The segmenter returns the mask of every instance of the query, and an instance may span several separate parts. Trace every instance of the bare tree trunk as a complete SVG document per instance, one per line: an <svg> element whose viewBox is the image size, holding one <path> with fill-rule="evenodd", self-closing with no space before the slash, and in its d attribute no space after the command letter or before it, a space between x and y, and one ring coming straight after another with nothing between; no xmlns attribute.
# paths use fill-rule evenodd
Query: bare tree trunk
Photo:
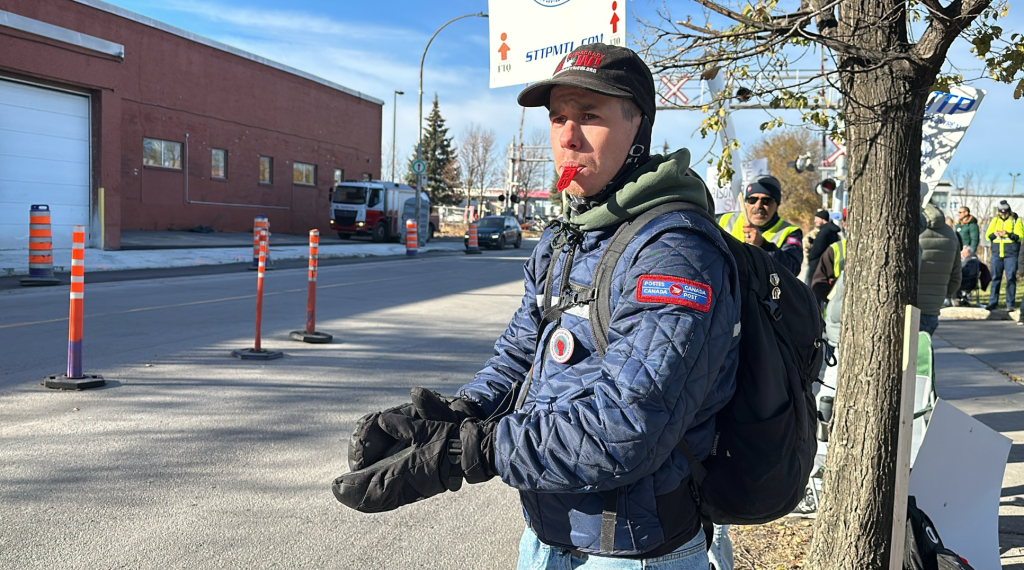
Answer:
<svg viewBox="0 0 1024 570"><path fill-rule="evenodd" d="M845 268L838 383L820 512L807 566L817 570L887 569L889 564L901 382L904 306L916 302L920 205L920 152L923 114L933 74L900 60L872 71L843 74L844 106L849 157L849 255Z"/></svg>

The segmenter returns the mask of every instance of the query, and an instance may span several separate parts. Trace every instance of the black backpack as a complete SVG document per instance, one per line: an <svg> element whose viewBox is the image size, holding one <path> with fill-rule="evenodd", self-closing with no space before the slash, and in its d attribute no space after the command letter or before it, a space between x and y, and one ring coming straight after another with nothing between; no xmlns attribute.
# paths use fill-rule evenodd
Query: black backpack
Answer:
<svg viewBox="0 0 1024 570"><path fill-rule="evenodd" d="M916 506L916 497L910 496L908 502L903 570L973 570L966 560L950 550L945 548L931 519L921 510Z"/></svg>
<svg viewBox="0 0 1024 570"><path fill-rule="evenodd" d="M705 523L761 525L790 513L803 498L817 448L815 436L817 415L811 383L817 381L823 359L824 324L818 302L811 289L784 268L775 264L769 255L760 248L743 243L719 228L737 265L741 307L739 358L734 396L716 416L716 434L710 457L698 462L683 440L676 447L689 461L692 476L693 494ZM694 211L718 226L714 218L704 208L684 202L661 204L620 226L608 244L594 273L595 300L590 305L590 317L599 355L606 351L610 316L610 289L615 266L631 240L645 225L667 212Z"/></svg>

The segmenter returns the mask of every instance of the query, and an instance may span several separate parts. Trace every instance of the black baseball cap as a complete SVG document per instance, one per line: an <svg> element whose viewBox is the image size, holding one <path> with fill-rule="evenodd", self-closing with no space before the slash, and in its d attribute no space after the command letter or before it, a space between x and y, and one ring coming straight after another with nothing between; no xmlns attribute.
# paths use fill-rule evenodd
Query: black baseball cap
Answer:
<svg viewBox="0 0 1024 570"><path fill-rule="evenodd" d="M527 87L518 96L518 103L524 107L540 107L548 105L551 89L558 84L576 87L611 97L631 99L653 125L655 113L655 87L652 73L640 56L631 49L599 43L583 45L573 50L561 60L550 79L544 80Z"/></svg>

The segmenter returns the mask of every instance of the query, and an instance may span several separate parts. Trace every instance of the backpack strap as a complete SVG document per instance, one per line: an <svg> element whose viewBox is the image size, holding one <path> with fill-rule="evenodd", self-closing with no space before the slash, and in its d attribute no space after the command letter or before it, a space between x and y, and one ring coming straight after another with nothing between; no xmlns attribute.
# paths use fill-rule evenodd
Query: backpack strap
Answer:
<svg viewBox="0 0 1024 570"><path fill-rule="evenodd" d="M559 320L565 309L574 304L583 302L576 300L580 292L570 286L570 275L577 248L582 239L582 233L567 223L555 221L552 225L556 234L552 239L552 255L548 269L543 294L543 302L540 308L542 318L538 331L543 331L547 324ZM559 300L557 306L552 306L555 267L566 245L569 251L563 268L559 291Z"/></svg>
<svg viewBox="0 0 1024 570"><path fill-rule="evenodd" d="M617 513L619 493L620 488L616 487L607 491L603 492L602 518L600 540L600 549L605 552L610 552L614 551L615 528L618 511Z"/></svg>
<svg viewBox="0 0 1024 570"><path fill-rule="evenodd" d="M714 538L714 524L710 517L701 510L702 500L700 491L701 485L708 473L705 467L693 454L684 439L680 439L675 448L686 458L691 474L680 484L689 484L691 496L696 506L698 515L705 534L706 550L710 551Z"/></svg>
<svg viewBox="0 0 1024 570"><path fill-rule="evenodd" d="M590 323L598 356L604 356L608 346L608 330L611 318L610 296L612 280L617 263L636 234L650 222L664 214L677 211L691 211L699 214L717 227L714 217L702 207L688 202L677 201L659 205L641 214L635 218L621 225L609 241L596 267L593 282L595 293L595 301L590 303Z"/></svg>

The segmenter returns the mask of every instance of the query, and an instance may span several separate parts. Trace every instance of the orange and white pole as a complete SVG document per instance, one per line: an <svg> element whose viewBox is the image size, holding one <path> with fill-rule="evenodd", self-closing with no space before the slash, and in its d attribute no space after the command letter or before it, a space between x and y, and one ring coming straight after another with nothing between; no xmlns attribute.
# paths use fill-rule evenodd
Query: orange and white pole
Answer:
<svg viewBox="0 0 1024 570"><path fill-rule="evenodd" d="M466 254L480 254L481 252L479 246L477 225L476 221L469 224L468 232L468 239L467 243Z"/></svg>
<svg viewBox="0 0 1024 570"><path fill-rule="evenodd" d="M261 328L265 270L266 261L267 233L267 229L261 229L260 238L258 262L258 276L256 306L255 336L254 347L256 352L261 352Z"/></svg>
<svg viewBox="0 0 1024 570"><path fill-rule="evenodd" d="M309 255L306 324L305 331L293 331L289 334L292 339L312 343L329 343L334 336L328 334L315 332L316 286L318 266L319 232L316 228L309 232Z"/></svg>
<svg viewBox="0 0 1024 570"><path fill-rule="evenodd" d="M53 272L52 239L50 211L48 205L31 205L29 215L29 275L19 281L22 286L43 286L60 284L60 280L55 277Z"/></svg>
<svg viewBox="0 0 1024 570"><path fill-rule="evenodd" d="M268 232L266 228L261 228L257 272L258 281L257 285L255 331L254 349L236 350L232 352L233 356L243 359L269 360L283 357L283 353L279 351L273 351L263 350L261 346L261 328L263 301L264 282L267 248L267 242Z"/></svg>
<svg viewBox="0 0 1024 570"><path fill-rule="evenodd" d="M77 225L73 227L70 296L67 373L62 376L49 376L43 384L49 388L79 390L102 386L106 383L100 376L83 374L82 360L84 281L85 226Z"/></svg>
<svg viewBox="0 0 1024 570"><path fill-rule="evenodd" d="M73 230L70 294L68 364L67 373L68 378L80 378L82 374L82 344L83 322L84 288L84 226L75 226Z"/></svg>
<svg viewBox="0 0 1024 570"><path fill-rule="evenodd" d="M418 252L417 225L416 221L412 219L408 219L406 222L406 235L407 257L416 257Z"/></svg>
<svg viewBox="0 0 1024 570"><path fill-rule="evenodd" d="M253 235L253 259L249 269L254 270L258 270L261 238L261 232L266 229L268 241L270 233L269 229L270 225L269 220L264 214L259 214L254 218ZM265 257L264 264L269 263L270 256L269 249L269 240L268 243L268 248L264 255Z"/></svg>
<svg viewBox="0 0 1024 570"><path fill-rule="evenodd" d="M308 283L307 296L306 325L305 332L312 334L315 330L316 288L318 264L319 232L315 229L310 231L309 238L310 240L309 249Z"/></svg>

